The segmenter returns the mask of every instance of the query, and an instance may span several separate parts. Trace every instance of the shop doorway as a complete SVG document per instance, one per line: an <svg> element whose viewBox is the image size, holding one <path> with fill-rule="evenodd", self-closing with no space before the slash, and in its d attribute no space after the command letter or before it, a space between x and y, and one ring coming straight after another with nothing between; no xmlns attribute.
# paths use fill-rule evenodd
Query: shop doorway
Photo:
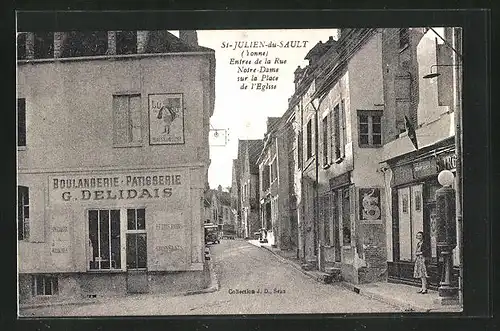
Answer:
<svg viewBox="0 0 500 331"><path fill-rule="evenodd" d="M127 222L126 245L127 282L127 291L130 293L146 293L149 291L147 269L147 242L145 209L127 209Z"/></svg>

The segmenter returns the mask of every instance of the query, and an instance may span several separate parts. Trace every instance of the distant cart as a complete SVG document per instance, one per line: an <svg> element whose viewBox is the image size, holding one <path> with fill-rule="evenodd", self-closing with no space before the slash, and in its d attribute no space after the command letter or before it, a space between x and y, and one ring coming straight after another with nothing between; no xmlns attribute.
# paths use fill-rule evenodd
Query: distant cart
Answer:
<svg viewBox="0 0 500 331"><path fill-rule="evenodd" d="M217 225L210 223L204 225L205 235L205 244L209 244L210 243L215 244L219 244L220 242L221 234Z"/></svg>

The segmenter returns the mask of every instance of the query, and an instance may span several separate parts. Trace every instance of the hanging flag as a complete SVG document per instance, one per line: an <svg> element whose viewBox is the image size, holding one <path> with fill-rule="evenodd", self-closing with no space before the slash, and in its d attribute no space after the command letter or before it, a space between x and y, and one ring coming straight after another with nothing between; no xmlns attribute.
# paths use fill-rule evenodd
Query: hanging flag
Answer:
<svg viewBox="0 0 500 331"><path fill-rule="evenodd" d="M227 142L227 131L224 129L210 129L209 140L209 145L212 146L226 146Z"/></svg>
<svg viewBox="0 0 500 331"><path fill-rule="evenodd" d="M415 130L412 124L406 115L405 116L405 125L408 136L410 139L415 148L418 150L418 143Z"/></svg>

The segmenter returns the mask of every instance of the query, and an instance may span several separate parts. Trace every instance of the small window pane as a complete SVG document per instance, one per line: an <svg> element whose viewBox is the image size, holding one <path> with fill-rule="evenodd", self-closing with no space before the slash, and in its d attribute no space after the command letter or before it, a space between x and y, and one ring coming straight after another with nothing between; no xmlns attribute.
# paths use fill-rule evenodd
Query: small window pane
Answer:
<svg viewBox="0 0 500 331"><path fill-rule="evenodd" d="M126 243L127 241L126 247L127 245L127 257L126 255L127 267L129 269L136 269L137 267L136 253L137 247L136 234L127 234Z"/></svg>
<svg viewBox="0 0 500 331"><path fill-rule="evenodd" d="M364 145L367 145L369 142L368 135L360 135L360 143Z"/></svg>
<svg viewBox="0 0 500 331"><path fill-rule="evenodd" d="M138 263L137 261L138 268L146 268L147 264L147 249L146 234L137 234L137 257Z"/></svg>
<svg viewBox="0 0 500 331"><path fill-rule="evenodd" d="M51 294L58 294L58 279L57 277L53 277L52 279L52 283L53 293Z"/></svg>
<svg viewBox="0 0 500 331"><path fill-rule="evenodd" d="M360 132L363 134L368 134L369 130L368 124L360 124Z"/></svg>
<svg viewBox="0 0 500 331"><path fill-rule="evenodd" d="M381 135L373 135L373 144L376 145L380 145L381 143Z"/></svg>
<svg viewBox="0 0 500 331"><path fill-rule="evenodd" d="M379 124L380 126L381 120L381 116L372 116L372 122L375 124Z"/></svg>
<svg viewBox="0 0 500 331"><path fill-rule="evenodd" d="M135 209L128 209L127 212L127 225L128 223L127 229L130 230L135 230L137 229L136 224L136 220L135 213L136 213Z"/></svg>
<svg viewBox="0 0 500 331"><path fill-rule="evenodd" d="M46 279L45 277L44 288L44 295L51 295L52 293L52 283L51 278L47 277Z"/></svg>
<svg viewBox="0 0 500 331"><path fill-rule="evenodd" d="M36 276L36 294L39 295L43 295L44 293L44 278L41 276Z"/></svg>
<svg viewBox="0 0 500 331"><path fill-rule="evenodd" d="M364 123L368 124L368 116L366 115L360 115L359 118L360 123Z"/></svg>
<svg viewBox="0 0 500 331"><path fill-rule="evenodd" d="M138 209L137 212L137 229L140 230L145 230L145 209Z"/></svg>
<svg viewBox="0 0 500 331"><path fill-rule="evenodd" d="M381 124L373 124L372 129L373 129L373 133L376 134L380 134L381 132Z"/></svg>

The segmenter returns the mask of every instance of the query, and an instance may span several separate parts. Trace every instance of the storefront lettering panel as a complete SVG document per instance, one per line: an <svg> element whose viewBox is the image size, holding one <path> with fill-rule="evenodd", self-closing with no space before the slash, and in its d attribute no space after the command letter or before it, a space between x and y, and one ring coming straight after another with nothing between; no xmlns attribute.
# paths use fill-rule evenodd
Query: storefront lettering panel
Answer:
<svg viewBox="0 0 500 331"><path fill-rule="evenodd" d="M48 182L49 192L49 196L51 204L65 204L98 203L103 202L110 203L123 204L138 203L146 201L151 202L159 202L163 201L170 202L182 202L188 187L187 183L188 177L185 172L178 171L166 172L130 173L120 174L84 175L76 175L50 176Z"/></svg>

